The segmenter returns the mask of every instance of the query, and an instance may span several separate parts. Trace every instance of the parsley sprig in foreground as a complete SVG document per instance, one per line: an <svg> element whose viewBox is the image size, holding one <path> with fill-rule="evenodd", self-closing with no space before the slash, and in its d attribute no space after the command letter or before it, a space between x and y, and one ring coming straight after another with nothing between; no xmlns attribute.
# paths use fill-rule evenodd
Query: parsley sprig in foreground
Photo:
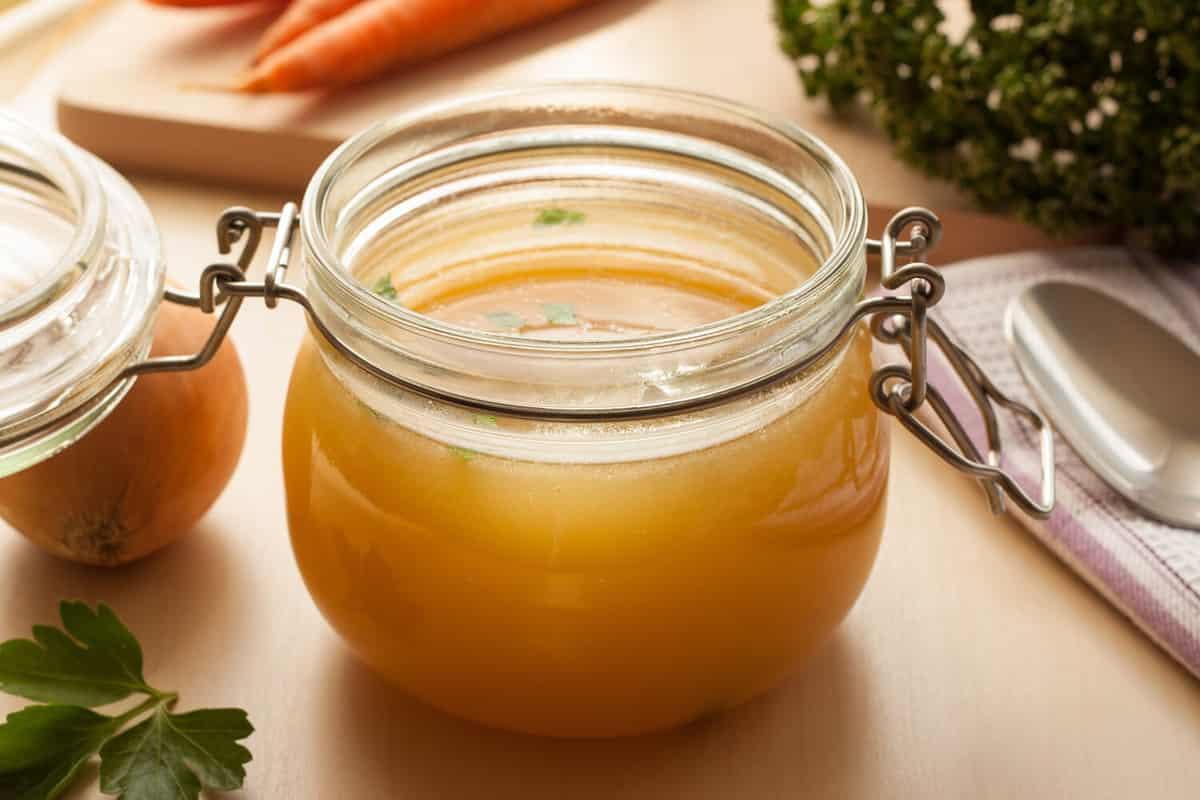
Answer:
<svg viewBox="0 0 1200 800"><path fill-rule="evenodd" d="M202 788L229 790L241 788L251 753L237 742L254 731L244 710L231 708L198 710L180 714L172 713L178 695L151 687L142 675L142 649L134 636L104 603L93 610L81 602L63 602L60 607L63 628L35 624L32 639L17 639L0 643L0 691L40 702L10 714L0 729L0 800L50 800L68 789L83 765L99 752L101 792L128 800L196 800ZM137 696L145 699L113 717L91 710Z"/></svg>

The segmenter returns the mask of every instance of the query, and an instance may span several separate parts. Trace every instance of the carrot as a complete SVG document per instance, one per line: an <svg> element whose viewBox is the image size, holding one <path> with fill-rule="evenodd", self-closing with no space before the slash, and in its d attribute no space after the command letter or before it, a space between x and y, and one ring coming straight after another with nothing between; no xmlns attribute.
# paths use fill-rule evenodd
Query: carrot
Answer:
<svg viewBox="0 0 1200 800"><path fill-rule="evenodd" d="M260 39L253 62L257 64L270 53L276 50L329 19L333 18L362 0L294 0L278 19L269 26Z"/></svg>
<svg viewBox="0 0 1200 800"><path fill-rule="evenodd" d="M167 7L188 8L201 8L238 5L265 1L274 4L281 4L288 0L146 0L152 5Z"/></svg>
<svg viewBox="0 0 1200 800"><path fill-rule="evenodd" d="M250 70L234 88L244 92L284 92L351 84L373 77L386 70L426 60L565 11L590 0L365 0L306 32L268 55Z"/></svg>

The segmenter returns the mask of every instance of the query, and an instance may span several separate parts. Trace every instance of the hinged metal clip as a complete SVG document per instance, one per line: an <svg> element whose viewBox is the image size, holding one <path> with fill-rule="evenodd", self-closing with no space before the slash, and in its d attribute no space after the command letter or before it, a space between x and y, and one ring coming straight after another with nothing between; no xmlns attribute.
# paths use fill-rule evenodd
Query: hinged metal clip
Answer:
<svg viewBox="0 0 1200 800"><path fill-rule="evenodd" d="M864 301L859 307L882 306L870 312L872 334L881 341L902 347L910 364L882 366L871 378L871 395L878 408L896 417L912 433L950 465L980 480L993 513L1003 513L1008 498L1029 515L1044 519L1052 512L1055 497L1053 435L1048 423L1032 408L1005 395L987 376L968 352L956 344L936 321L927 315L927 310L941 300L945 292L945 278L931 265L917 260L897 269L897 256L918 257L935 245L941 235L941 222L930 210L915 207L902 210L887 223L881 241L868 240L867 249L881 256L881 284L892 291L908 284L910 296L894 296ZM1034 499L1002 467L1002 445L996 407L1007 409L1032 426L1039 434L1041 473L1038 499ZM986 460L938 390L928 383L928 342L936 344L981 413L987 440ZM953 443L946 441L916 416L917 410L927 404L951 435ZM901 238L906 229L911 229L907 241Z"/></svg>
<svg viewBox="0 0 1200 800"><path fill-rule="evenodd" d="M286 285L284 281L290 260L294 235L298 227L298 207L289 201L278 213L257 212L245 207L230 208L223 213L217 223L218 251L227 256L240 241L242 246L235 263L219 262L208 265L201 274L198 292L194 294L170 288L164 291L164 300L198 309L207 314L214 313L218 307L224 306L204 346L196 354L160 356L130 365L124 369L118 379L151 373L193 370L202 367L215 355L240 309L245 297L261 296L269 308L274 308ZM261 283L246 281L246 273L254 259L265 228L277 229L264 279Z"/></svg>

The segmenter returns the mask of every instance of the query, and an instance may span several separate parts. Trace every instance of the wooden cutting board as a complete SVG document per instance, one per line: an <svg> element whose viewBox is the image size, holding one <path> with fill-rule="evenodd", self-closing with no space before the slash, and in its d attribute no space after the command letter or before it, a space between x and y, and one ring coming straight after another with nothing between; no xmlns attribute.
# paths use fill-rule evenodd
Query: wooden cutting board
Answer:
<svg viewBox="0 0 1200 800"><path fill-rule="evenodd" d="M342 140L380 118L455 94L538 82L574 80L645 82L720 95L785 115L823 138L845 157L874 207L873 231L892 208L917 204L952 213L970 209L969 201L949 186L924 178L895 159L885 138L864 118L849 120L833 117L821 101L805 98L791 62L779 51L770 0L603 0L547 23L357 89L286 96L248 96L197 88L230 81L246 64L258 37L277 11L271 4L204 10L163 9L132 1L118 5L72 50L58 100L59 125L66 135L121 169L175 174L199 179L301 191L317 165ZM949 229L940 258L1045 244L1035 231L1002 218L971 215Z"/></svg>

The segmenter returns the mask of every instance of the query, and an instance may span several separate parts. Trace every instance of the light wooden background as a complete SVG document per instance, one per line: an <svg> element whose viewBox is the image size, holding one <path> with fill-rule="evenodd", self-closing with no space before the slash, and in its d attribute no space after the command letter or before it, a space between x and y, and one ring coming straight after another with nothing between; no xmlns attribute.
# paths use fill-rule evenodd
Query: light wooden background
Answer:
<svg viewBox="0 0 1200 800"><path fill-rule="evenodd" d="M612 742L554 742L481 729L414 704L355 663L322 621L304 591L287 544L278 441L286 378L303 326L298 310L247 305L233 333L250 375L251 419L245 454L231 485L210 515L185 541L140 564L108 573L48 559L8 531L0 530L0 638L27 634L31 622L52 622L59 598L110 602L143 640L150 681L182 692L184 705L241 705L257 725L246 790L231 796L267 800L422 798L1037 798L1145 798L1190 800L1200 795L1200 686L1012 521L989 517L976 486L952 473L900 430L896 429L888 529L875 573L856 610L808 670L781 690L711 723L666 735ZM231 203L270 208L286 198L274 194L133 176L164 230L173 277L189 284L212 257L211 226L220 210ZM49 121L57 61L18 98L26 114ZM72 800L101 796L90 788L71 794ZM765 13L766 3L753 0L745 13ZM19 705L0 697L0 713ZM15 55L4 53L0 70L7 70Z"/></svg>

